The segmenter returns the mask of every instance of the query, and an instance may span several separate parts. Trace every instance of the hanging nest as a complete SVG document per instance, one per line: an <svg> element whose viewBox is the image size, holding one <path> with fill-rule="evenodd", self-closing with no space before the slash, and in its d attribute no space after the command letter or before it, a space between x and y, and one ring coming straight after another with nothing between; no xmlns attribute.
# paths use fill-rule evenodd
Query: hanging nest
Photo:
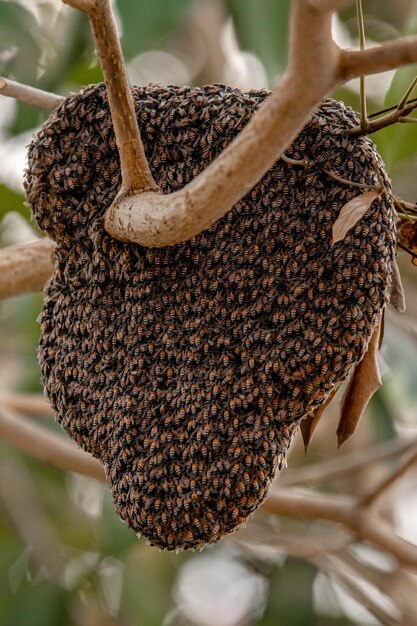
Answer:
<svg viewBox="0 0 417 626"><path fill-rule="evenodd" d="M387 298L395 249L395 233L392 200L384 192L341 242L331 244L332 227L342 207L359 192L349 184L333 180L323 170L372 187L387 175L371 141L367 137L351 138L346 130L358 124L355 114L338 101L326 100L287 152L287 157L304 162L304 167L278 160L261 181L217 223L188 242L155 250L114 240L103 229L104 214L121 186L119 159L104 85L99 84L70 96L50 117L30 144L25 186L36 222L57 243L54 273L47 286L42 314L39 358L46 392L64 429L80 446L104 463L118 514L127 524L161 549L197 548L235 530L264 500L276 471L284 466L287 450L301 419L312 414L361 359ZM202 88L150 87L133 89L137 118L152 175L165 193L176 191L194 178L227 146L269 94L265 91L242 92L220 85Z"/></svg>

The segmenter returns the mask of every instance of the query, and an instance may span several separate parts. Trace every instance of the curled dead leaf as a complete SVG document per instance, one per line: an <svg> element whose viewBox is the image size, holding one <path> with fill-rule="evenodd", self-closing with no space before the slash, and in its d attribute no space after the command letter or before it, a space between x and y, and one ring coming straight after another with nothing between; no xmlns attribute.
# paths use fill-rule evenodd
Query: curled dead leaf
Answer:
<svg viewBox="0 0 417 626"><path fill-rule="evenodd" d="M302 436L305 450L305 454L307 454L309 445L311 441L316 429L319 422L326 409L333 399L336 393L339 388L338 384L332 391L328 397L323 404L316 409L315 412L310 414L300 422L300 429Z"/></svg>
<svg viewBox="0 0 417 626"><path fill-rule="evenodd" d="M362 359L357 365L348 384L345 394L342 400L342 411L337 431L338 441L339 447L353 434L371 398L377 390L382 384L377 360L382 323L382 315L376 325L367 349Z"/></svg>
<svg viewBox="0 0 417 626"><path fill-rule="evenodd" d="M406 309L406 304L404 291L399 268L396 260L394 260L392 266L392 282L390 294L390 303L399 313L404 313Z"/></svg>
<svg viewBox="0 0 417 626"><path fill-rule="evenodd" d="M362 218L376 198L380 197L381 191L371 190L359 195L352 199L344 205L340 211L339 215L333 225L332 234L332 243L334 244L344 239L348 231Z"/></svg>

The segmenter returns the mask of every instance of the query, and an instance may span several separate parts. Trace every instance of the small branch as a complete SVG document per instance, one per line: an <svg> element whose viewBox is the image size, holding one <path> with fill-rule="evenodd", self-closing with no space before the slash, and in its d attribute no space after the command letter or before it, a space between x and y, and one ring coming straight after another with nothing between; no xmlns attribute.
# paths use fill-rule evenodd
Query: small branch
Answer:
<svg viewBox="0 0 417 626"><path fill-rule="evenodd" d="M365 129L361 126L353 128L347 130L348 134L354 137L371 134L397 123L401 122L402 118L409 119L415 119L406 117L417 108L417 102L411 101L402 108L399 107L395 108L389 113L378 118L369 120Z"/></svg>
<svg viewBox="0 0 417 626"><path fill-rule="evenodd" d="M143 191L160 191L153 178L147 162L141 140L136 118L133 98L127 75L119 38L116 28L109 0L63 0L67 4L86 12L89 18L106 84L110 110L120 157L122 178L122 187L119 193L119 198Z"/></svg>
<svg viewBox="0 0 417 626"><path fill-rule="evenodd" d="M294 469L290 472L283 472L279 478L278 485L286 487L304 487L316 485L322 483L328 483L344 479L351 476L366 467L372 464L383 462L406 453L415 448L417 441L404 441L397 439L395 440L386 442L367 448L342 455L330 460L316 463L298 469Z"/></svg>
<svg viewBox="0 0 417 626"><path fill-rule="evenodd" d="M331 171L321 168L320 171L321 171L335 181L349 186L358 188L364 190L371 190L380 191L380 188L374 185L370 185L349 180L339 176Z"/></svg>
<svg viewBox="0 0 417 626"><path fill-rule="evenodd" d="M51 404L40 394L15 393L7 392L0 392L0 406L5 405L12 410L22 413L44 417L52 417L54 414Z"/></svg>
<svg viewBox="0 0 417 626"><path fill-rule="evenodd" d="M47 238L43 238L28 244L19 244L0 249L0 299L6 298L29 292L42 291L45 283L53 271L53 252L56 244Z"/></svg>
<svg viewBox="0 0 417 626"><path fill-rule="evenodd" d="M60 469L80 473L105 482L104 469L100 463L87 453L83 451L71 442L45 428L31 422L21 417L18 414L0 405L0 438L42 461Z"/></svg>
<svg viewBox="0 0 417 626"><path fill-rule="evenodd" d="M341 524L355 532L357 536L376 545L392 555L405 567L417 569L417 546L395 535L393 529L380 519L369 513L364 514L356 504L355 500L348 498L340 498L317 493L312 494L306 493L294 493L289 490L275 489L270 494L261 508L262 511L304 520L321 519Z"/></svg>
<svg viewBox="0 0 417 626"><path fill-rule="evenodd" d="M367 130L369 122L367 109L366 92L365 76L361 74L360 79L360 104L361 126L362 129ZM360 43L360 50L365 50L366 46L366 40L364 20L362 2L362 0L356 0L356 7L358 27Z"/></svg>
<svg viewBox="0 0 417 626"><path fill-rule="evenodd" d="M327 554L345 552L346 548L354 542L355 538L350 532L343 529L335 529L326 534L320 529L311 528L308 533L302 532L289 532L280 528L279 531L265 523L261 523L262 517L258 516L246 526L241 526L237 532L229 536L228 541L233 544L244 547L246 551L254 556L265 557L265 548L269 553L284 553L295 558L317 562Z"/></svg>
<svg viewBox="0 0 417 626"><path fill-rule="evenodd" d="M7 79L3 77L0 77L0 95L11 97L31 105L48 110L53 110L63 102L65 98L59 95L54 94Z"/></svg>
<svg viewBox="0 0 417 626"><path fill-rule="evenodd" d="M398 40L391 41L378 46L361 51L342 51L340 71L340 77L342 83L362 75L367 75L374 74L398 68L405 65L417 62L417 37L405 37Z"/></svg>
<svg viewBox="0 0 417 626"><path fill-rule="evenodd" d="M397 482L402 478L407 471L417 464L417 451L415 451L410 455L408 455L398 467L375 487L361 498L359 504L360 506L365 508L374 505L379 498Z"/></svg>
<svg viewBox="0 0 417 626"><path fill-rule="evenodd" d="M411 83L400 102L398 106L398 109L403 109L408 103L410 101L410 97L415 88L417 84L417 76L416 76Z"/></svg>

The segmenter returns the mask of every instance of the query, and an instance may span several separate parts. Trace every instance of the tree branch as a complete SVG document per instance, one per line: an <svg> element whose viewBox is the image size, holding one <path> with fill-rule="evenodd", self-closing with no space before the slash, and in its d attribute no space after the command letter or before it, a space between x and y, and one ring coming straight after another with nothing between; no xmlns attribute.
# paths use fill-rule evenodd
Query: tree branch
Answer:
<svg viewBox="0 0 417 626"><path fill-rule="evenodd" d="M398 40L387 42L381 45L359 51L342 51L341 63L339 77L341 82L345 82L359 76L374 74L394 69L417 62L417 37L405 37Z"/></svg>
<svg viewBox="0 0 417 626"><path fill-rule="evenodd" d="M122 177L122 186L118 197L122 198L138 192L149 191L160 191L152 176L149 166L146 159L136 119L133 97L131 91L124 62L120 43L109 0L63 0L67 4L86 12L90 22L106 84L110 110L120 157Z"/></svg>
<svg viewBox="0 0 417 626"><path fill-rule="evenodd" d="M45 237L41 239L27 244L19 244L0 249L0 299L6 298L28 292L42 291L46 281L50 276L53 270L53 252L55 248L55 243Z"/></svg>
<svg viewBox="0 0 417 626"><path fill-rule="evenodd" d="M0 406L5 406L10 409L18 412L43 417L53 417L54 413L51 405L44 396L40 394L0 392Z"/></svg>
<svg viewBox="0 0 417 626"><path fill-rule="evenodd" d="M341 555L323 554L316 558L311 560L315 566L334 580L342 587L346 589L347 593L363 606L382 624L386 626L399 626L406 623L396 618L379 600L375 593L376 589L382 594L384 594L375 583L369 584L369 580L361 575L360 566L360 562L355 563L355 565L347 561L345 554ZM398 607L393 603L394 611L400 614L402 607Z"/></svg>
<svg viewBox="0 0 417 626"><path fill-rule="evenodd" d="M378 499L399 480L403 477L405 473L417 463L417 452L415 449L410 456L409 454L397 468L371 490L361 498L359 504L363 507L369 507L375 504Z"/></svg>
<svg viewBox="0 0 417 626"><path fill-rule="evenodd" d="M416 119L406 117L417 108L417 103L413 101L401 107L400 106L389 113L375 119L369 119L366 129L359 126L348 130L348 135L355 136L369 135L394 124L401 122L402 118L409 119Z"/></svg>
<svg viewBox="0 0 417 626"><path fill-rule="evenodd" d="M29 86L1 77L0 78L0 95L11 97L37 107L49 110L53 110L64 101L64 97Z"/></svg>
<svg viewBox="0 0 417 626"><path fill-rule="evenodd" d="M336 72L339 50L331 39L331 14L320 14L305 0L297 0L294 4L291 33L290 66L280 84L233 142L198 176L180 191L162 196L149 193L117 199L107 211L105 219L105 229L113 236L124 241L134 241L142 245L159 247L184 241L205 230L221 217L262 178L265 172L291 143L324 96L333 87L332 82ZM254 152L258 158L253 159Z"/></svg>
<svg viewBox="0 0 417 626"><path fill-rule="evenodd" d="M71 442L45 428L30 422L4 406L0 406L0 438L33 456L59 469L76 472L89 476L98 480L105 481L105 476L103 466L89 454L83 451Z"/></svg>
<svg viewBox="0 0 417 626"><path fill-rule="evenodd" d="M108 233L119 240L135 242L145 246L156 247L175 244L188 239L205 230L224 215L244 195L256 184L291 143L324 97L336 86L352 77L393 67L392 54L397 66L417 60L417 40L410 38L379 47L377 53L372 50L354 53L340 51L331 37L331 12L347 3L341 0L294 0L292 13L288 70L277 88L229 147L203 172L180 191L163 196L152 193L119 195L105 214L105 227ZM254 150L258 158L253 159Z"/></svg>
<svg viewBox="0 0 417 626"><path fill-rule="evenodd" d="M274 488L261 508L263 512L304 520L314 520L321 519L340 524L349 529L362 539L370 542L396 557L402 566L417 569L417 547L395 535L393 529L380 519L361 508L361 503L352 498L332 496L317 493L294 493L291 489ZM30 422L4 406L0 406L0 437L35 457L58 468L76 472L105 482L105 474L102 465L92 457L58 435Z"/></svg>
<svg viewBox="0 0 417 626"><path fill-rule="evenodd" d="M370 542L396 557L402 566L417 569L417 546L395 535L394 530L379 518L369 513L361 511L354 499L345 497L329 496L317 493L295 493L289 490L279 489L274 489L270 494L261 508L262 511L304 520L320 519L338 523L352 530L360 538Z"/></svg>
<svg viewBox="0 0 417 626"><path fill-rule="evenodd" d="M328 483L333 481L342 480L352 476L353 474L374 463L385 461L409 451L416 447L417 441L405 441L397 439L395 440L386 442L338 456L329 460L319 462L289 471L284 471L279 478L279 484L288 487L304 487L316 485L324 482Z"/></svg>
<svg viewBox="0 0 417 626"><path fill-rule="evenodd" d="M181 190L172 194L162 195L154 182L145 157L135 116L133 101L116 29L108 0L62 0L67 4L86 12L89 17L103 70L121 163L122 186L115 200L106 213L104 226L110 235L123 241L135 242L145 246L158 247L175 244L187 240L206 229L219 219L256 184L291 143L324 97L335 87L351 78L394 68L417 61L417 38L411 37L387 43L371 49L353 52L339 49L333 41L331 33L331 13L349 3L345 0L293 0L290 35L289 66L281 82L260 109L227 149L203 172ZM61 102L60 96L52 96L55 107L56 97ZM258 159L252 159L255 151Z"/></svg>

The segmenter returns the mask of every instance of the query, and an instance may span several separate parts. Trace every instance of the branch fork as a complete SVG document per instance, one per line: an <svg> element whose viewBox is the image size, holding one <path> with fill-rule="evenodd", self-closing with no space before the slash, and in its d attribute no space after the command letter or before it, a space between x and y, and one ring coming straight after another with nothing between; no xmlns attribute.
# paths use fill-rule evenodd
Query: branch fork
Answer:
<svg viewBox="0 0 417 626"><path fill-rule="evenodd" d="M348 4L347 0L293 0L288 69L281 82L261 108L225 151L204 171L180 191L163 195L153 179L145 157L134 112L133 100L129 86L121 49L108 0L62 0L67 4L86 12L89 18L103 70L121 163L122 186L118 195L105 214L105 228L110 235L118 239L150 247L161 247L182 242L200 233L226 214L262 177L292 142L321 101L332 89L351 78L379 72L408 63L417 62L417 38L407 38L367 50L353 52L340 49L333 40L331 32L332 13ZM258 158L253 159L254 150Z"/></svg>
<svg viewBox="0 0 417 626"><path fill-rule="evenodd" d="M122 183L119 193L105 214L105 228L110 235L120 240L151 247L161 247L182 242L199 234L225 215L262 177L278 158L285 157L285 152L325 96L334 88L352 78L379 72L417 62L417 37L404 38L369 49L356 51L341 50L333 41L331 31L331 15L353 0L293 0L290 35L289 66L280 83L238 136L202 173L179 191L164 195L155 183L146 160L136 119L131 91L109 0L61 0L67 4L88 14L103 70L121 163ZM50 251L45 243L40 245L39 254L44 257L32 265L26 281L28 255L9 249L0 252L0 264L12 262L20 281L11 289L9 280L0 275L0 298L39 289L48 267L52 270ZM7 95L47 109L53 109L62 102L62 97L30 88L0 77L0 94ZM406 95L399 117L407 116L416 106ZM351 130L361 135L362 128ZM378 125L381 120L370 123Z"/></svg>

